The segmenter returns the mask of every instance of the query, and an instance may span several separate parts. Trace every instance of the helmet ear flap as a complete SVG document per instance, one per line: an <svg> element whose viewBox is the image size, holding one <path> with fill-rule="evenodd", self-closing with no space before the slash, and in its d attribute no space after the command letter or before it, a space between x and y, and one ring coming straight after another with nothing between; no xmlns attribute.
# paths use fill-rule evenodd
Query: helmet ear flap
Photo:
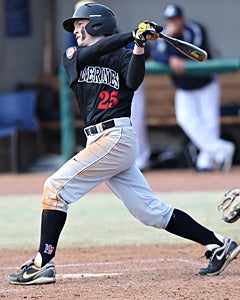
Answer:
<svg viewBox="0 0 240 300"><path fill-rule="evenodd" d="M85 28L88 33L89 34L93 36L106 35L111 35L115 33L116 33L116 24L114 24L113 19L108 18L108 17L105 18L101 17L103 18L98 18L90 19L90 21L85 27Z"/></svg>
<svg viewBox="0 0 240 300"><path fill-rule="evenodd" d="M103 28L103 24L99 21L100 22L92 22L90 19L90 21L85 27L85 28L88 33L89 34L93 36L97 36L102 34L103 33L99 34L99 31L100 33L102 26Z"/></svg>

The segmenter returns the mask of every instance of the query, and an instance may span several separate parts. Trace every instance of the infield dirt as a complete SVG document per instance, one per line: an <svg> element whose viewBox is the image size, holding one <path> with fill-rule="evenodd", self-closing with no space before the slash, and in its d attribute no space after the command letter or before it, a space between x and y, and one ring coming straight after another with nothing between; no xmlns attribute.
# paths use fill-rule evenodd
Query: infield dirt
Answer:
<svg viewBox="0 0 240 300"><path fill-rule="evenodd" d="M71 249L59 249L56 258L57 281L55 284L38 286L16 286L8 284L6 278L9 273L15 272L19 264L32 256L33 251L11 251L7 249L0 251L0 299L9 299L13 300L24 299L55 299L64 300L82 299L86 300L105 299L132 299L136 300L147 299L159 299L167 300L171 299L206 300L239 300L239 293L240 257L232 262L225 271L218 276L212 276L202 277L196 274L199 268L206 265L208 261L202 257L204 249L197 244L179 245L159 245L116 247L99 247ZM145 173L146 177L154 191L177 191L226 190L230 188L240 186L240 170L236 168L227 173L196 173L192 170L149 172ZM41 193L44 180L49 174L24 174L18 175L6 174L0 176L1 184L0 195L19 194L36 194ZM105 186L101 184L94 192L107 191Z"/></svg>

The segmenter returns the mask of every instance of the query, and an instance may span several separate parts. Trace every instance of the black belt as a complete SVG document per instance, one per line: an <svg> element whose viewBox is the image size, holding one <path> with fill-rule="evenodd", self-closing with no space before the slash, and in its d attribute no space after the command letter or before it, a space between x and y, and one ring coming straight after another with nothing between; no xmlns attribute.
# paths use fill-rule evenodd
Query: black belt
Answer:
<svg viewBox="0 0 240 300"><path fill-rule="evenodd" d="M96 134L102 132L107 129L109 129L115 127L115 123L114 120L107 120L109 121L105 121L96 125L93 125L88 127L84 129L84 131L87 136Z"/></svg>

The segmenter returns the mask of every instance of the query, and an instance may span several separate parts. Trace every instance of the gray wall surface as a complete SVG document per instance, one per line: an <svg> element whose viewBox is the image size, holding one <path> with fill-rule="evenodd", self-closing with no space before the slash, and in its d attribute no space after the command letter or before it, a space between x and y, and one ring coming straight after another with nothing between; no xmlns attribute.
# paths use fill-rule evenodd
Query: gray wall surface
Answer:
<svg viewBox="0 0 240 300"><path fill-rule="evenodd" d="M4 0L0 0L0 91L12 90L18 82L29 82L34 81L37 77L42 75L44 71L45 28L46 28L47 5L48 1L53 1L54 7L52 16L53 28L53 41L55 45L56 68L61 61L61 57L65 47L64 43L65 37L65 33L62 27L62 21L66 18L71 17L73 13L73 8L76 1L70 0L30 0L31 28L31 35L26 37L6 37L5 30ZM208 30L209 41L212 47L219 57L225 58L236 57L240 57L240 38L239 29L240 21L239 17L240 5L240 0L214 0L210 1L204 0L201 1L193 0L174 1L183 7L188 18L195 20L203 24ZM116 15L120 31L130 31L136 27L138 23L146 19L152 20L164 26L164 20L162 16L163 8L171 1L147 0L149 1L135 0L102 0L100 3L104 4L113 9Z"/></svg>
<svg viewBox="0 0 240 300"><path fill-rule="evenodd" d="M32 0L30 1L31 19L32 28L31 29L31 35L24 37L7 37L5 34L5 27L4 0L0 0L0 66L1 64L0 73L0 91L5 91L13 88L15 84L22 81L25 82L29 82L42 72L43 60L44 36L44 21L46 13L44 5L44 1Z"/></svg>

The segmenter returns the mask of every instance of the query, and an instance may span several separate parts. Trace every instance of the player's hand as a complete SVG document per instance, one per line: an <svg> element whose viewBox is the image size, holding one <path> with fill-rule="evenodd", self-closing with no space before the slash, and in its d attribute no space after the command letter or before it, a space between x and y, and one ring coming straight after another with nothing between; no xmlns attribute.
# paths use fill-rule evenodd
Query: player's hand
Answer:
<svg viewBox="0 0 240 300"><path fill-rule="evenodd" d="M146 21L144 21L150 25L150 27L155 29L156 33L154 36L149 39L150 40L157 40L155 39L159 38L159 33L163 31L163 27L159 25L155 22L151 21L152 22Z"/></svg>
<svg viewBox="0 0 240 300"><path fill-rule="evenodd" d="M138 29L133 32L134 39L135 43L138 47L144 47L147 40L154 40L158 38L159 36L159 35L154 27L152 22L147 21L143 21L145 22L141 22L138 26Z"/></svg>

